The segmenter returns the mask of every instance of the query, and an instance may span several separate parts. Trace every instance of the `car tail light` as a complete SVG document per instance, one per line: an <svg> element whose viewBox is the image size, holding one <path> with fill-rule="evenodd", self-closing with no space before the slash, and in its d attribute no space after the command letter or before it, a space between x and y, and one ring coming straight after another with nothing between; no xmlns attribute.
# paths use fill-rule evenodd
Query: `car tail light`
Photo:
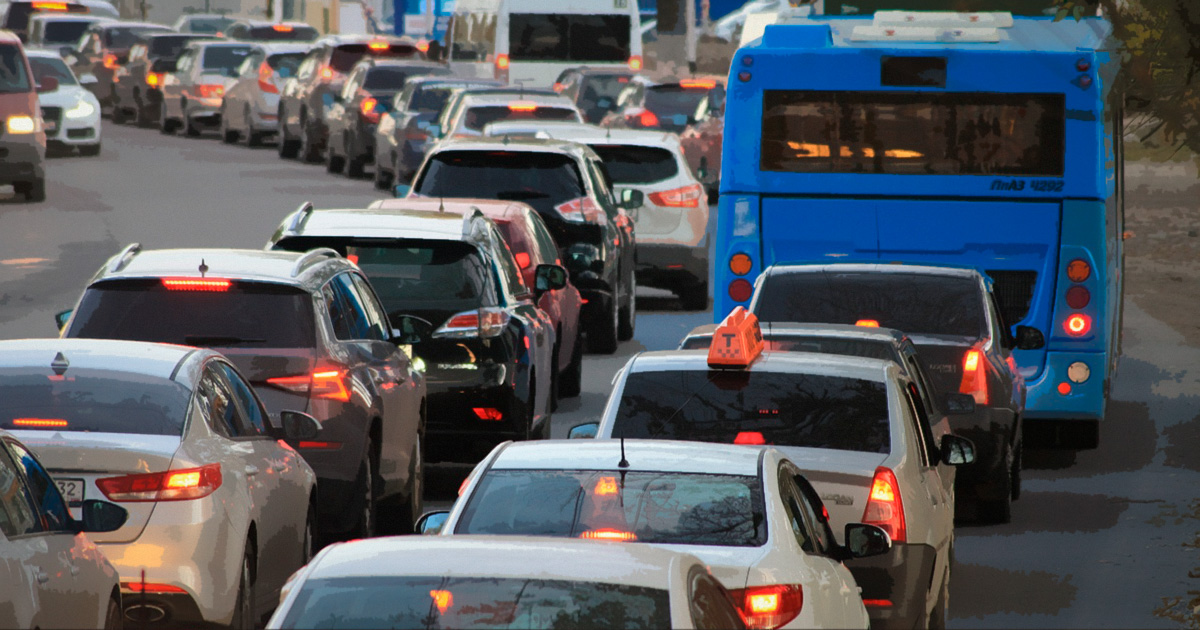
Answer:
<svg viewBox="0 0 1200 630"><path fill-rule="evenodd" d="M510 67L510 59L508 54L498 54L495 58L494 64L496 69L501 71L506 70Z"/></svg>
<svg viewBox="0 0 1200 630"><path fill-rule="evenodd" d="M1064 322L1063 326L1066 333L1071 336L1076 337L1081 337L1087 335L1090 331L1092 323L1091 319L1088 315L1080 313L1070 315Z"/></svg>
<svg viewBox="0 0 1200 630"><path fill-rule="evenodd" d="M960 384L960 393L972 395L978 405L988 405L987 362L981 351L977 349L969 349L964 356L962 378Z"/></svg>
<svg viewBox="0 0 1200 630"><path fill-rule="evenodd" d="M605 529L587 530L580 534L580 538L584 539L628 542L632 542L638 540L636 534L626 531L605 528Z"/></svg>
<svg viewBox="0 0 1200 630"><path fill-rule="evenodd" d="M278 93L278 89L273 81L274 75L274 71L265 60L260 66L258 72L258 84L261 91L265 93Z"/></svg>
<svg viewBox="0 0 1200 630"><path fill-rule="evenodd" d="M202 84L198 86L197 91L201 98L219 98L224 96L224 86L216 84Z"/></svg>
<svg viewBox="0 0 1200 630"><path fill-rule="evenodd" d="M275 24L271 27L277 32L293 32L293 27L289 25L283 24Z"/></svg>
<svg viewBox="0 0 1200 630"><path fill-rule="evenodd" d="M743 615L747 628L758 629L774 629L785 625L800 614L803 604L803 589L801 584L747 587L746 589L731 589L730 593Z"/></svg>
<svg viewBox="0 0 1200 630"><path fill-rule="evenodd" d="M652 111L645 109L641 109L640 111L627 113L625 117L628 124L643 127L656 127L659 123L658 117Z"/></svg>
<svg viewBox="0 0 1200 630"><path fill-rule="evenodd" d="M344 368L336 367L318 368L310 374L270 378L265 383L293 393L307 394L311 397L329 399L347 403L350 399L350 388L347 383L348 379L348 372Z"/></svg>
<svg viewBox="0 0 1200 630"><path fill-rule="evenodd" d="M360 107L360 111L364 119L370 123L379 123L382 114L375 110L379 104L378 100L372 97L368 97L361 102Z"/></svg>
<svg viewBox="0 0 1200 630"><path fill-rule="evenodd" d="M374 52L382 52L388 50L389 46L388 42L384 40L373 40L367 43L368 49Z"/></svg>
<svg viewBox="0 0 1200 630"><path fill-rule="evenodd" d="M13 427L24 428L63 428L68 427L68 421L64 419L44 418L17 418L12 420Z"/></svg>
<svg viewBox="0 0 1200 630"><path fill-rule="evenodd" d="M429 593L434 603L440 614L445 614L448 609L453 606L454 599L452 591L439 589L437 590L430 590Z"/></svg>
<svg viewBox="0 0 1200 630"><path fill-rule="evenodd" d="M517 252L514 256L516 262L521 269L528 269L531 263L531 258L529 253L525 252Z"/></svg>
<svg viewBox="0 0 1200 630"><path fill-rule="evenodd" d="M552 88L555 92L560 93L565 89L565 84L558 82L553 84Z"/></svg>
<svg viewBox="0 0 1200 630"><path fill-rule="evenodd" d="M679 82L680 87L687 89L714 89L717 83L713 80L706 80L686 79Z"/></svg>
<svg viewBox="0 0 1200 630"><path fill-rule="evenodd" d="M339 450L342 446L342 442L326 441L299 441L297 446L301 449L314 450Z"/></svg>
<svg viewBox="0 0 1200 630"><path fill-rule="evenodd" d="M322 65L320 71L320 77L323 82L330 82L334 77L334 71L331 67L327 65Z"/></svg>
<svg viewBox="0 0 1200 630"><path fill-rule="evenodd" d="M671 207L680 207L695 208L699 206L699 202L703 195L703 189L699 184L695 184L666 191L651 193L647 195L650 201L658 206Z"/></svg>
<svg viewBox="0 0 1200 630"><path fill-rule="evenodd" d="M862 519L863 523L875 525L885 530L894 542L906 542L906 526L902 500L898 484L893 471L885 467L878 467L875 472L867 502Z"/></svg>
<svg viewBox="0 0 1200 630"><path fill-rule="evenodd" d="M174 291L196 291L219 292L228 291L233 283L227 279L187 278L162 278L162 284L166 289Z"/></svg>
<svg viewBox="0 0 1200 630"><path fill-rule="evenodd" d="M577 223L598 223L602 222L602 211L594 201L589 197L581 197L556 205L555 209L564 220Z"/></svg>
<svg viewBox="0 0 1200 630"><path fill-rule="evenodd" d="M121 502L169 501L198 499L208 496L221 486L222 476L219 464L209 464L202 467L97 479L96 484L109 500Z"/></svg>
<svg viewBox="0 0 1200 630"><path fill-rule="evenodd" d="M452 316L440 327L434 333L434 337L494 337L500 334L509 323L509 313L503 309L495 307L486 307L475 310L462 312Z"/></svg>
<svg viewBox="0 0 1200 630"><path fill-rule="evenodd" d="M643 60L641 56L637 55L629 56L628 63L628 67L635 72L640 71L643 67Z"/></svg>
<svg viewBox="0 0 1200 630"><path fill-rule="evenodd" d="M862 327L866 327L877 328L881 326L877 320L869 319L860 319L855 322L856 326Z"/></svg>
<svg viewBox="0 0 1200 630"><path fill-rule="evenodd" d="M893 606L893 602L886 599L863 599L863 602L866 607L883 608L889 608Z"/></svg>
<svg viewBox="0 0 1200 630"><path fill-rule="evenodd" d="M502 412L495 408L472 408L472 410L480 420L491 421L499 421L503 420L503 416Z"/></svg>
<svg viewBox="0 0 1200 630"><path fill-rule="evenodd" d="M64 2L33 2L31 7L35 10L44 11L68 11L68 5Z"/></svg>
<svg viewBox="0 0 1200 630"><path fill-rule="evenodd" d="M538 105L535 103L527 101L516 101L509 103L508 108L514 112L533 112L538 109Z"/></svg>
<svg viewBox="0 0 1200 630"><path fill-rule="evenodd" d="M423 39L419 39L416 45L417 50L423 53L427 53L429 49L430 45L430 41Z"/></svg>
<svg viewBox="0 0 1200 630"><path fill-rule="evenodd" d="M739 278L732 281L728 287L728 295L736 302L746 302L753 296L753 285L747 280L743 278Z"/></svg>
<svg viewBox="0 0 1200 630"><path fill-rule="evenodd" d="M161 85L164 77L162 73L147 72L145 76L146 84L150 87L157 87Z"/></svg>
<svg viewBox="0 0 1200 630"><path fill-rule="evenodd" d="M105 68L112 70L118 68L118 59L116 55L112 53L105 53L103 57L102 63Z"/></svg>
<svg viewBox="0 0 1200 630"><path fill-rule="evenodd" d="M121 588L138 593L188 593L185 589L170 584L143 582L140 581L136 582L120 582Z"/></svg>

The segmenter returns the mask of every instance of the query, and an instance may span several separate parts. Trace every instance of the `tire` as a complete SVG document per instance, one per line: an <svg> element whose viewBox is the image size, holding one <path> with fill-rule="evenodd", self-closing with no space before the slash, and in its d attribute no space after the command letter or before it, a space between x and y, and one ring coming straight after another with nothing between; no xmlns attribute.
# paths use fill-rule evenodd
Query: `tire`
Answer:
<svg viewBox="0 0 1200 630"><path fill-rule="evenodd" d="M358 513L358 519L351 531L351 538L369 538L375 536L376 530L377 502L375 488L375 469L371 454L373 446L368 444L367 453L364 457L355 486L356 502L355 508Z"/></svg>
<svg viewBox="0 0 1200 630"><path fill-rule="evenodd" d="M636 322L636 278L631 278L629 286L629 293L626 306L621 309L619 318L618 339L621 341L626 341L632 339L634 335Z"/></svg>
<svg viewBox="0 0 1200 630"><path fill-rule="evenodd" d="M568 368L559 375L558 393L561 398L570 398L579 396L582 387L583 339L577 335L572 354L572 360Z"/></svg>
<svg viewBox="0 0 1200 630"><path fill-rule="evenodd" d="M703 311L708 309L709 296L708 295L708 283L704 282L699 284L688 287L677 292L679 298L683 309L689 311Z"/></svg>
<svg viewBox="0 0 1200 630"><path fill-rule="evenodd" d="M302 161L309 163L319 163L323 157L319 146L315 145L314 133L307 121L305 116L301 115L301 125L300 123L301 134L299 151L299 155Z"/></svg>
<svg viewBox="0 0 1200 630"><path fill-rule="evenodd" d="M419 432L414 446L413 463L410 469L410 485L408 494L397 514L396 527L402 529L397 533L406 534L411 534L415 532L414 528L423 511L424 475L423 442Z"/></svg>
<svg viewBox="0 0 1200 630"><path fill-rule="evenodd" d="M608 299L604 304L608 311L602 321L595 322L588 331L588 342L590 351L602 354L613 354L618 348L618 324L619 316L616 296Z"/></svg>
<svg viewBox="0 0 1200 630"><path fill-rule="evenodd" d="M331 142L325 153L325 160L326 171L332 174L337 174L342 173L345 168L346 160L344 157L336 155L333 151Z"/></svg>
<svg viewBox="0 0 1200 630"><path fill-rule="evenodd" d="M104 623L103 630L121 630L123 627L123 614L119 603L116 599L110 598L107 606Z"/></svg>
<svg viewBox="0 0 1200 630"><path fill-rule="evenodd" d="M393 185L393 175L382 167L378 162L377 164L374 173L373 179L375 188L379 190L390 190Z"/></svg>
<svg viewBox="0 0 1200 630"><path fill-rule="evenodd" d="M129 117L119 101L114 104L112 112L111 119L114 124L127 124L129 120Z"/></svg>
<svg viewBox="0 0 1200 630"><path fill-rule="evenodd" d="M240 134L238 131L229 128L228 121L226 113L222 110L221 115L220 133L223 144L234 144L238 142Z"/></svg>
<svg viewBox="0 0 1200 630"><path fill-rule="evenodd" d="M1021 482L1022 458L1023 445L1019 440L1015 449L1012 468L1010 475L1011 492L1010 495L1012 500L1019 500L1021 493Z"/></svg>
<svg viewBox="0 0 1200 630"><path fill-rule="evenodd" d="M25 196L27 202L43 202L46 198L45 178L40 178L29 182L23 187L22 191Z"/></svg>
<svg viewBox="0 0 1200 630"><path fill-rule="evenodd" d="M1000 482L1002 499L979 502L979 516L982 521L993 524L1002 524L1010 522L1011 518L1012 484L1012 470L1014 459L1013 452L1010 446L1005 442L1003 461L999 473L1001 477L997 480Z"/></svg>
<svg viewBox="0 0 1200 630"><path fill-rule="evenodd" d="M256 625L255 612L256 608L255 595L255 586L253 582L253 574L251 570L254 559L253 548L247 542L247 548L243 558L240 581L233 619L230 625L231 630L253 630Z"/></svg>
<svg viewBox="0 0 1200 630"><path fill-rule="evenodd" d="M80 155L86 157L94 157L100 155L102 147L101 143L97 143L93 145L80 145L79 148Z"/></svg>
<svg viewBox="0 0 1200 630"><path fill-rule="evenodd" d="M292 138L287 132L287 127L285 123L284 113L281 107L278 115L279 127L277 146L278 155L282 159L294 159L298 156L300 145L298 141Z"/></svg>
<svg viewBox="0 0 1200 630"><path fill-rule="evenodd" d="M249 106L245 106L243 114L246 125L246 129L245 133L246 143L248 147L257 147L262 145L263 134L255 130L253 126L253 118Z"/></svg>
<svg viewBox="0 0 1200 630"><path fill-rule="evenodd" d="M167 108L165 102L160 105L160 130L162 134L170 135L174 133L176 128L174 121L168 117Z"/></svg>

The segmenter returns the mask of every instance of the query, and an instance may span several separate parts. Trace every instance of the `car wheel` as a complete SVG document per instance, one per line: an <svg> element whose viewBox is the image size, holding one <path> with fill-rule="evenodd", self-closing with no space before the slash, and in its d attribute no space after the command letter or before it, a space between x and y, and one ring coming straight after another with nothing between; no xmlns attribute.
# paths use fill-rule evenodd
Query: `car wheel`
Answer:
<svg viewBox="0 0 1200 630"><path fill-rule="evenodd" d="M287 127L285 113L282 107L278 111L277 118L279 127L277 145L278 154L281 159L293 159L297 157L300 146L299 141L291 137Z"/></svg>
<svg viewBox="0 0 1200 630"><path fill-rule="evenodd" d="M356 486L357 503L356 508L358 512L357 521L351 533L351 538L369 538L375 535L377 510L374 478L375 470L373 459L371 455L372 446L368 443L367 451L361 464Z"/></svg>
<svg viewBox="0 0 1200 630"><path fill-rule="evenodd" d="M256 627L255 618L255 590L253 581L252 564L254 560L253 548L247 542L247 548L242 561L241 573L234 614L230 628L234 630L252 630Z"/></svg>
<svg viewBox="0 0 1200 630"><path fill-rule="evenodd" d="M1011 519L1013 451L1009 445L1005 442L1002 462L997 473L998 477L995 481L1000 486L998 494L1003 497L997 500L981 501L979 505L979 515L983 521L994 524L1008 523Z"/></svg>
<svg viewBox="0 0 1200 630"><path fill-rule="evenodd" d="M301 116L300 131L301 135L300 142L299 155L304 162L311 163L317 163L321 161L322 155L319 145L317 146L314 137L315 133L311 126L303 115Z"/></svg>
<svg viewBox="0 0 1200 630"><path fill-rule="evenodd" d="M121 630L123 627L123 617L120 605L116 599L110 598L108 601L103 628L106 630Z"/></svg>
<svg viewBox="0 0 1200 630"><path fill-rule="evenodd" d="M707 310L709 298L708 293L708 284L707 281L690 286L677 292L682 308L689 311L702 311Z"/></svg>
<svg viewBox="0 0 1200 630"><path fill-rule="evenodd" d="M631 278L629 283L628 298L625 307L621 309L619 323L618 339L622 342L633 338L635 330L636 320L636 278Z"/></svg>
<svg viewBox="0 0 1200 630"><path fill-rule="evenodd" d="M248 147L257 147L262 145L263 134L255 130L253 124L253 119L249 104L244 109L243 114L243 118L245 122L245 134L246 142Z"/></svg>
<svg viewBox="0 0 1200 630"><path fill-rule="evenodd" d="M329 141L325 154L324 160L327 172L334 174L339 174L344 170L346 161L344 157L335 154L333 148L333 143Z"/></svg>
<svg viewBox="0 0 1200 630"><path fill-rule="evenodd" d="M605 300L601 298L602 305L606 308L606 312L594 322L588 332L588 339L589 349L593 352L604 354L611 354L616 351L618 344L618 328L619 312L616 295Z"/></svg>
<svg viewBox="0 0 1200 630"><path fill-rule="evenodd" d="M79 146L79 151L81 156L92 157L100 155L102 147L101 143L97 143L92 145L83 145Z"/></svg>
<svg viewBox="0 0 1200 630"><path fill-rule="evenodd" d="M160 131L164 134L173 134L175 130L174 122L168 117L167 107L165 102L160 105Z"/></svg>
<svg viewBox="0 0 1200 630"><path fill-rule="evenodd" d="M240 133L230 128L226 112L223 109L220 113L221 118L220 131L222 142L226 144L234 144L238 142Z"/></svg>
<svg viewBox="0 0 1200 630"><path fill-rule="evenodd" d="M126 124L129 118L125 110L120 101L116 101L113 106L111 119L114 124Z"/></svg>
<svg viewBox="0 0 1200 630"><path fill-rule="evenodd" d="M23 193L27 202L40 202L45 201L46 195L45 182L44 178L41 178L23 183L20 187L14 186L14 190L19 193Z"/></svg>
<svg viewBox="0 0 1200 630"><path fill-rule="evenodd" d="M565 398L577 397L581 393L582 379L582 366L583 360L582 353L582 338L577 335L572 353L572 361L566 370L560 375L559 386L559 396Z"/></svg>
<svg viewBox="0 0 1200 630"><path fill-rule="evenodd" d="M377 162L373 178L376 189L383 190L390 190L393 184L393 178L392 174L381 166L381 163Z"/></svg>

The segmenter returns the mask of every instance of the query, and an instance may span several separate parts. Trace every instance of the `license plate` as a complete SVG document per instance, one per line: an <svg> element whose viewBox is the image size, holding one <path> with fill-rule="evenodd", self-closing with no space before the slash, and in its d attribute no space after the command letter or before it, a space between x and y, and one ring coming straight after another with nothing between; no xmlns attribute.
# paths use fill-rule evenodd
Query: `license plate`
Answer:
<svg viewBox="0 0 1200 630"><path fill-rule="evenodd" d="M55 481L62 495L67 502L69 507L81 506L84 499L85 480L81 479L61 478Z"/></svg>

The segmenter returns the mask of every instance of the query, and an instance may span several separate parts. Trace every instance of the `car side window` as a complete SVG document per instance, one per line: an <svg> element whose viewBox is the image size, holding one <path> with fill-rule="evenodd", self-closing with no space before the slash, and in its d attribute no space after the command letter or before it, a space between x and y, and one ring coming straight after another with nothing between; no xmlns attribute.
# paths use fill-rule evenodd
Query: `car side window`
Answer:
<svg viewBox="0 0 1200 630"><path fill-rule="evenodd" d="M367 316L370 328L370 334L369 338L382 341L390 340L391 325L387 314L367 280L363 276L356 274L349 274Z"/></svg>
<svg viewBox="0 0 1200 630"><path fill-rule="evenodd" d="M64 531L70 528L71 519L65 502L55 482L27 449L19 443L9 442L8 445L18 465L24 472L28 487L29 495L35 507L44 519L45 531Z"/></svg>
<svg viewBox="0 0 1200 630"><path fill-rule="evenodd" d="M3 442L0 442L0 530L8 538L41 532L43 528L34 503L22 479L20 469L11 457Z"/></svg>
<svg viewBox="0 0 1200 630"><path fill-rule="evenodd" d="M601 206L610 219L615 219L617 215L617 209L615 205L615 199L610 179L605 168L599 163L589 159L587 161L588 174L593 183L593 187Z"/></svg>
<svg viewBox="0 0 1200 630"><path fill-rule="evenodd" d="M814 538L803 516L803 509L800 504L799 492L791 478L791 473L785 469L781 469L779 473L779 485L781 493L781 497L790 526L797 542L806 553L817 553L814 544Z"/></svg>
<svg viewBox="0 0 1200 630"><path fill-rule="evenodd" d="M240 429L242 424L239 420L239 412L228 387L223 385L215 370L210 366L206 371L196 387L197 397L202 412L214 432L224 437L234 438L243 436Z"/></svg>
<svg viewBox="0 0 1200 630"><path fill-rule="evenodd" d="M240 407L240 413L237 415L245 420L239 428L243 436L251 436L262 435L266 434L267 418L261 404L251 389L233 367L223 362L215 362L216 367L228 384L233 395Z"/></svg>
<svg viewBox="0 0 1200 630"><path fill-rule="evenodd" d="M689 606L694 626L699 630L725 630L745 627L728 592L712 576L697 570L691 580L690 589Z"/></svg>
<svg viewBox="0 0 1200 630"><path fill-rule="evenodd" d="M366 312L353 288L353 281L345 274L339 274L326 285L332 288L334 298L339 305L338 312L343 321L339 324L335 322L338 338L342 340L359 340L372 339L370 322Z"/></svg>
<svg viewBox="0 0 1200 630"><path fill-rule="evenodd" d="M913 433L913 438L917 444L920 457L921 465L927 467L937 460L926 438L927 433L932 437L928 429L929 421L921 404L916 400L919 396L915 387L910 383L904 383L904 398L906 402L905 408L909 431Z"/></svg>
<svg viewBox="0 0 1200 630"><path fill-rule="evenodd" d="M530 224L536 245L540 252L542 260L546 263L561 264L557 245L542 219L534 212L530 212Z"/></svg>
<svg viewBox="0 0 1200 630"><path fill-rule="evenodd" d="M332 280L322 288L322 297L335 337L344 340L353 338L350 314L346 312L344 301L340 297Z"/></svg>
<svg viewBox="0 0 1200 630"><path fill-rule="evenodd" d="M525 285L519 268L515 261L512 251L494 227L489 230L490 237L495 246L494 255L500 270L500 274L509 294L515 297L524 295L530 292Z"/></svg>
<svg viewBox="0 0 1200 630"><path fill-rule="evenodd" d="M810 524L818 552L828 556L837 543L829 523L827 510L816 491L802 474L796 472L791 478L799 492L800 504L805 516Z"/></svg>
<svg viewBox="0 0 1200 630"><path fill-rule="evenodd" d="M901 355L906 369L913 380L928 416L932 418L939 413L940 407L937 397L937 391L929 382L914 352L902 350Z"/></svg>

